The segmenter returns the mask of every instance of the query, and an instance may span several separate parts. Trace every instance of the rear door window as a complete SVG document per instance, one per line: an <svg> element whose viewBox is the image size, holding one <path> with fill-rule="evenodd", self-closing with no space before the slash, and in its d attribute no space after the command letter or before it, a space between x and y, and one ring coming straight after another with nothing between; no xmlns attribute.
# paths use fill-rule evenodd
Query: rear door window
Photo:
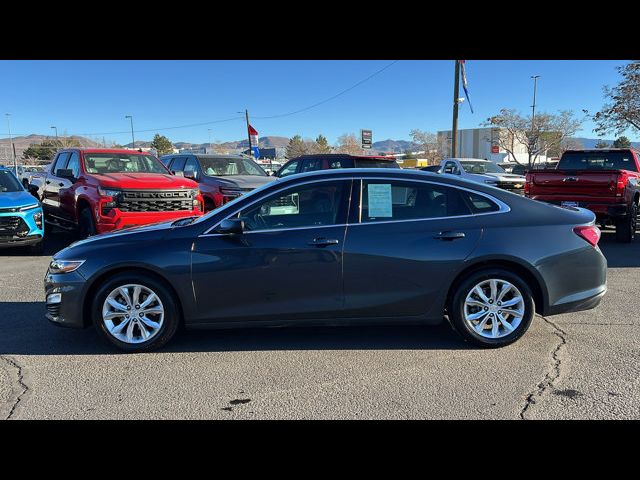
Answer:
<svg viewBox="0 0 640 480"><path fill-rule="evenodd" d="M484 196L472 192L464 191L460 191L466 198L469 204L471 209L474 214L494 212L499 210L500 208L496 203Z"/></svg>
<svg viewBox="0 0 640 480"><path fill-rule="evenodd" d="M322 168L322 159L318 158L314 158L312 159L306 159L303 163L300 172L304 172L321 170Z"/></svg>
<svg viewBox="0 0 640 480"><path fill-rule="evenodd" d="M361 198L361 222L366 223L379 221L424 219L466 215L471 213L470 209L458 189L424 182L376 180L364 180Z"/></svg>

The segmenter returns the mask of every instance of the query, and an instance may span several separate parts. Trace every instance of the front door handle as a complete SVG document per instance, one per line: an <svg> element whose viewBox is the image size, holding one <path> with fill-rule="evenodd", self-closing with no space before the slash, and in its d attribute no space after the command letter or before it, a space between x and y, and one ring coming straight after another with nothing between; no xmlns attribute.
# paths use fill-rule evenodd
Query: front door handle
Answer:
<svg viewBox="0 0 640 480"><path fill-rule="evenodd" d="M331 245L335 245L339 244L339 240L335 239L329 239L323 237L317 238L307 244L311 246L323 247Z"/></svg>
<svg viewBox="0 0 640 480"><path fill-rule="evenodd" d="M465 234L464 232L452 231L443 231L434 236L433 238L436 239L449 241L457 239L465 238Z"/></svg>

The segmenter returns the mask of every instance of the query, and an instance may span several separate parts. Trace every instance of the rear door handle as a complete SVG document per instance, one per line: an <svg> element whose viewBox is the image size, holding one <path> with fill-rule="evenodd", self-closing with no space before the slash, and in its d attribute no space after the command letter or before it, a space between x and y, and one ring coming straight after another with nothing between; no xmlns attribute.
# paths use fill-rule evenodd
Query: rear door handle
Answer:
<svg viewBox="0 0 640 480"><path fill-rule="evenodd" d="M433 239L446 240L453 240L458 239L465 238L465 233L463 232L445 231L444 232L440 232L432 238L435 238Z"/></svg>
<svg viewBox="0 0 640 480"><path fill-rule="evenodd" d="M335 239L329 239L323 237L317 238L307 244L311 246L323 247L331 245L335 245L339 244L339 240Z"/></svg>

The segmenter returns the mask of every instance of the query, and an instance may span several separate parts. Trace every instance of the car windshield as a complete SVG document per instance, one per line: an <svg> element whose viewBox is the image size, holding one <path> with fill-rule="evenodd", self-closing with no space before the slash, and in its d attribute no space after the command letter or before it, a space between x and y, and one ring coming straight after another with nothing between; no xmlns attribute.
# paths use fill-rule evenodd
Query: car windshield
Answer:
<svg viewBox="0 0 640 480"><path fill-rule="evenodd" d="M216 158L198 157L204 174L208 176L225 176L244 175L267 176L266 172L257 164L248 159L242 158Z"/></svg>
<svg viewBox="0 0 640 480"><path fill-rule="evenodd" d="M496 173L505 173L505 170L501 167L492 162L486 161L460 161L461 165L465 172L473 174Z"/></svg>
<svg viewBox="0 0 640 480"><path fill-rule="evenodd" d="M118 153L84 153L85 169L87 173L99 174L120 173L153 173L168 174L168 171L161 162L154 157L149 155Z"/></svg>
<svg viewBox="0 0 640 480"><path fill-rule="evenodd" d="M22 186L16 178L13 173L7 170L0 170L0 193L7 192L17 192L23 190Z"/></svg>
<svg viewBox="0 0 640 480"><path fill-rule="evenodd" d="M637 171L636 166L631 151L615 151L611 152L565 152L556 168L568 170L596 169L613 170L622 170Z"/></svg>

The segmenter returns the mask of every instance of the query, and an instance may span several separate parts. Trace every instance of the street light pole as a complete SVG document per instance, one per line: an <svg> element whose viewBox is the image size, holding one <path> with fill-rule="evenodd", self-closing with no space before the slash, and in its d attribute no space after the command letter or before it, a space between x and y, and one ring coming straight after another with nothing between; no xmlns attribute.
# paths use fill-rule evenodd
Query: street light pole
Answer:
<svg viewBox="0 0 640 480"><path fill-rule="evenodd" d="M454 100L453 109L452 139L451 157L456 158L457 142L458 119L459 93L460 63L457 59L455 62L455 70L454 89L453 102Z"/></svg>
<svg viewBox="0 0 640 480"><path fill-rule="evenodd" d="M135 145L134 130L132 116L130 115L126 115L125 118L129 118L130 120L131 125L132 141L132 148L135 149Z"/></svg>
<svg viewBox="0 0 640 480"><path fill-rule="evenodd" d="M51 126L50 128L55 130L55 136L57 142L58 139L58 131L56 126Z"/></svg>
<svg viewBox="0 0 640 480"><path fill-rule="evenodd" d="M249 130L249 122L248 109L245 109L245 115L247 130L248 139L249 143L249 155L252 155L252 151L251 153L252 147L251 136ZM236 112L239 113L244 113L242 112Z"/></svg>
<svg viewBox="0 0 640 480"><path fill-rule="evenodd" d="M10 126L10 113L6 113L8 127L8 131L10 140L10 146L13 157L14 168L14 172L17 176L18 172L17 165L17 161L15 153L15 149L13 144L11 131Z"/></svg>
<svg viewBox="0 0 640 480"><path fill-rule="evenodd" d="M531 76L531 78L534 79L534 89L533 98L532 113L531 132L531 136L529 142L530 143L529 148L529 170L532 166L532 158L531 151L533 147L534 132L535 126L535 113L536 99L537 83L537 79L541 77L539 75Z"/></svg>

